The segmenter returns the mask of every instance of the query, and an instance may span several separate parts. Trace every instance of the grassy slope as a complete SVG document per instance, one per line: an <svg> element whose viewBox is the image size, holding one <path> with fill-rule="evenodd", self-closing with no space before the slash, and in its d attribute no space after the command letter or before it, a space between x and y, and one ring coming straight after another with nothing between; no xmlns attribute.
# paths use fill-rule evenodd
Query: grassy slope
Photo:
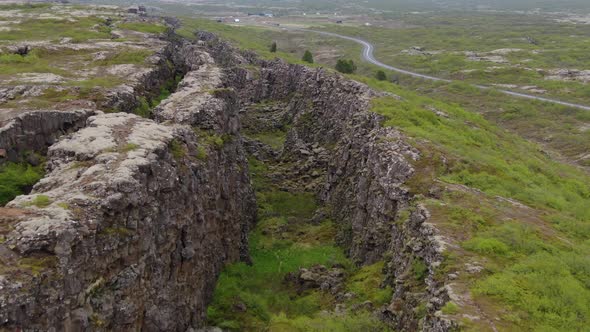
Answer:
<svg viewBox="0 0 590 332"><path fill-rule="evenodd" d="M590 281L588 277L589 228L590 180L587 174L573 167L556 162L542 152L540 147L501 129L481 116L467 111L456 104L442 102L418 95L401 87L360 76L354 78L380 90L390 91L404 97L403 102L388 98L374 101L374 110L386 116L386 124L400 128L423 153L425 165L416 180L410 185L416 194L426 194L433 184L442 183L448 186L459 184L479 189L484 192L447 192L439 199L423 199L433 212L432 220L462 243L462 247L449 254L447 265L440 270L449 272L462 270L465 263L476 261L485 266L483 274L469 275L464 273L457 283L471 289L476 305L486 310L492 319L500 318L495 324L502 330L548 330L561 331L582 330L590 324ZM239 29L213 24L205 28L225 36L229 34L238 45L265 53L268 41L272 39L251 29ZM498 203L497 195L517 199L535 208L522 215L515 215L517 205ZM449 115L449 119L438 117L424 106L433 106ZM476 330L486 328L485 323L465 322L466 326ZM459 92L469 89L459 83L445 88ZM492 91L486 96L497 100L500 96ZM462 310L446 310L459 315ZM242 38L249 38L247 43L241 44Z"/></svg>
<svg viewBox="0 0 590 332"><path fill-rule="evenodd" d="M356 77L375 88L396 93L405 99L401 102L392 98L374 100L374 111L386 117L385 125L395 126L411 137L424 154L442 153L446 159L444 166L439 164L433 178L451 184L459 184L479 189L486 194L478 198L492 202L487 209L481 209L479 204L469 204L477 198L472 194L449 194L440 200L425 200L433 209L435 218L447 228L453 224L449 231L462 233L464 250L471 253L454 259L455 268L459 270L461 265L477 257L486 264L485 279L475 278L468 281L474 294L485 304L487 296L497 301L490 309L507 322L506 329L547 330L571 331L584 329L590 322L590 280L588 276L588 260L590 232L590 178L584 173L572 167L555 162L540 152L537 146L495 127L479 115L467 112L457 105L449 105L411 93L392 84ZM508 218L498 212L500 204L493 201L497 195L517 200L537 209L533 214L540 218L529 224L530 215ZM429 107L433 107L448 114L448 118L437 116Z"/></svg>

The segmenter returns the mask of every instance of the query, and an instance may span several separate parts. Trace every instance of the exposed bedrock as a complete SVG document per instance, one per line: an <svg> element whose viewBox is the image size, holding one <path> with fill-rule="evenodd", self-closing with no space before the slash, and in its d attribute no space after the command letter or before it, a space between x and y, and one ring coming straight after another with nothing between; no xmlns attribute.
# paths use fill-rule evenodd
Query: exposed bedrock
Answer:
<svg viewBox="0 0 590 332"><path fill-rule="evenodd" d="M132 113L138 107L142 101L150 100L161 93L162 88L170 85L177 77L181 77L201 64L200 58L194 46L179 39L170 37L167 46L145 60L150 64L149 68L143 69L137 73L126 83L113 88L108 91L104 99L96 104L89 102L89 110L41 110L24 113L12 119L0 123L0 164L7 161L17 162L26 161L26 155L30 153L45 155L48 147L54 143L61 135L78 130L85 124L87 118L97 110L116 111ZM22 85L14 88L23 88Z"/></svg>
<svg viewBox="0 0 590 332"><path fill-rule="evenodd" d="M46 153L48 147L57 141L60 136L66 133L75 131L84 126L87 118L95 112L91 110L77 110L75 111L53 111L33 112L25 113L13 119L6 122L0 129L0 164L6 161L11 161L15 162L20 161L26 152L34 152L42 154Z"/></svg>
<svg viewBox="0 0 590 332"><path fill-rule="evenodd" d="M212 94L208 87L193 83L190 72L176 92L154 112L160 123L124 113L100 114L90 117L85 128L63 138L49 149L47 160L47 176L36 185L30 195L20 196L2 210L0 254L2 268L0 279L0 327L10 329L71 331L108 330L184 331L201 326L220 270L226 263L248 259L247 234L255 218L256 206L240 137L236 103L231 93ZM209 65L208 73L217 73L212 60L205 54L194 53L194 57L203 57L193 69ZM206 100L202 105L191 101Z"/></svg>
<svg viewBox="0 0 590 332"><path fill-rule="evenodd" d="M268 130L288 128L287 138L278 160L289 167L287 174L278 174L285 179L285 190L314 189L325 206L325 214L339 224L339 241L356 264L365 265L384 259L387 263L385 269L386 283L392 286L395 293L390 306L380 309L380 316L397 329L406 330L447 331L456 325L436 314L449 299L443 283L435 280L435 271L442 261L443 243L437 238L437 231L428 221L428 211L421 206L414 206L411 195L403 184L414 175L412 161L420 158L419 152L405 142L405 137L394 128L386 128L381 125L384 119L370 110L370 100L381 95L362 84L323 70L288 64L280 60L270 61L250 60L249 53L227 52L228 45L202 33L213 53L222 56L219 62L227 65L226 84L236 90L244 108L245 126L262 128ZM423 286L413 287L412 268L418 262L425 265L426 271ZM264 158L272 158L274 154L258 142L248 142L247 150ZM248 105L261 102L272 106L258 107ZM419 313L418 307L426 308L426 314Z"/></svg>
<svg viewBox="0 0 590 332"><path fill-rule="evenodd" d="M435 227L428 223L428 211L414 202L404 183L414 175L412 161L421 157L395 128L383 128L381 116L370 112L371 99L381 95L368 87L321 69L312 69L279 61L261 61L248 52L241 52L205 33L197 45L175 40L169 59L180 73L186 74L174 93L153 110L153 121L125 113L92 115L80 131L66 136L48 149L46 178L36 185L32 194L18 197L0 212L0 288L0 328L38 330L113 330L184 331L202 326L218 273L227 262L248 261L247 234L255 219L256 206L244 150L276 161L289 171L271 175L282 178L285 190L314 190L325 208L319 212L339 224L338 241L359 266L385 259L385 282L395 290L391 305L376 310L381 317L399 330L449 331L455 325L437 314L448 299L444 286L434 275L443 258ZM241 117L247 130L288 129L284 148L280 152L253 140L244 141L240 135ZM421 262L426 270L419 293L407 279L415 262ZM427 313L417 315L422 306ZM270 106L256 107L261 101Z"/></svg>

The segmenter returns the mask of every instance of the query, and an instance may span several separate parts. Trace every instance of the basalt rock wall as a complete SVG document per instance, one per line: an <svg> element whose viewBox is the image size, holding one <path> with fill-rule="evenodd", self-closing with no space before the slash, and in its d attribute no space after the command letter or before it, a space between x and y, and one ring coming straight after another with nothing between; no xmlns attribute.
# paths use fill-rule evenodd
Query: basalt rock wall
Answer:
<svg viewBox="0 0 590 332"><path fill-rule="evenodd" d="M49 148L47 159L47 176L36 184L31 195L19 196L0 212L0 262L0 329L12 330L53 331L184 331L202 326L218 274L226 263L248 259L247 234L255 219L256 205L248 174L248 166L243 149L235 95L225 90L210 90L210 82L220 81L219 71L206 53L194 49L185 55L193 61L188 73L176 92L154 111L155 121L125 113L99 114L89 117L83 129L66 136Z"/></svg>
<svg viewBox="0 0 590 332"><path fill-rule="evenodd" d="M441 318L437 313L448 300L444 284L435 280L435 273L443 259L443 244L437 238L437 230L428 223L428 212L423 206L414 206L411 195L405 185L415 172L411 162L420 158L419 152L406 143L405 137L394 128L388 128L381 125L384 120L380 115L370 112L372 98L386 96L362 84L323 69L312 69L304 66L288 64L280 60L268 61L252 60L247 53L236 51L230 52L227 44L217 41L207 33L201 35L212 50L210 54L222 56L218 62L226 66L226 85L234 89L239 95L244 114L250 111L249 105L259 103L275 105L273 110L255 116L278 129L288 128L287 139L278 157L281 162L289 165L289 173L281 175L288 180L285 190L314 189L326 208L321 213L335 221L339 226L338 240L353 261L360 265L370 264L380 260L386 260L385 282L395 290L391 305L380 309L379 315L392 326L401 330L447 331L456 327L454 323ZM412 285L412 268L417 262L423 263L427 270L419 293ZM270 155L257 143L250 143L249 151L261 155ZM417 314L419 306L427 308L425 313Z"/></svg>

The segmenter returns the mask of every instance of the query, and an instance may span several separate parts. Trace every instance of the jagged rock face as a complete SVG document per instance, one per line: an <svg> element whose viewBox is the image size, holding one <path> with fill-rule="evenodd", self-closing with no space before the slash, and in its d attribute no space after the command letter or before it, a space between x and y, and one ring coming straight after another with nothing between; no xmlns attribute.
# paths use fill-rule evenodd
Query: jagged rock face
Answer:
<svg viewBox="0 0 590 332"><path fill-rule="evenodd" d="M55 111L35 112L25 113L7 122L4 126L0 128L0 151L4 151L0 156L0 164L4 161L20 161L20 158L24 152L33 151L44 154L49 146L54 143L63 134L77 130L84 126L86 119L95 112L91 110L77 110L75 111Z"/></svg>
<svg viewBox="0 0 590 332"><path fill-rule="evenodd" d="M380 309L380 316L392 326L401 330L448 331L454 328L455 324L434 314L449 300L446 289L434 279L434 274L443 259L441 243L437 239L437 230L427 222L428 212L422 207L417 207L406 221L400 215L400 211L411 209L411 196L403 184L414 174L411 161L419 158L419 152L405 142L403 135L393 128L382 128L380 116L370 112L370 100L379 95L364 85L327 72L321 69L311 69L278 61L262 62L254 61L249 64L261 64L260 72L254 73L242 65L240 56L229 57L227 47L207 39L213 54L221 54L219 62L228 65L227 84L236 90L244 107L243 113L248 120L269 117L262 126L289 127L287 138L280 156L274 156L255 142L248 142L247 147L250 153L267 158L276 158L290 165L289 174L280 176L293 178L290 183L298 183L300 188L316 190L320 199L325 203L328 216L340 225L340 241L352 259L359 264L369 264L384 259L386 263L386 283L392 286L394 293L391 305ZM422 261L427 268L424 289L415 294L405 282L414 261ZM282 101L276 110L259 111L253 116L249 116L248 104L267 100ZM417 317L417 308L423 305L427 308L425 317ZM286 190L297 190L296 186Z"/></svg>
<svg viewBox="0 0 590 332"><path fill-rule="evenodd" d="M161 87L178 75L182 75L192 68L186 66L185 63L190 63L195 57L195 53L187 52L179 55L175 50L179 47L177 42L172 41L147 60L153 65L147 69L143 69L133 75L133 79L126 83L113 88L107 93L105 100L97 104L89 101L88 110L51 111L47 110L31 111L12 118L10 114L4 116L8 118L0 129L0 163L7 161L20 161L22 155L26 152L33 152L44 155L51 144L55 143L60 136L66 133L75 131L83 127L86 120L97 109L112 111L131 112L140 105L140 98L148 98L159 95ZM17 86L0 89L0 100L14 98L14 94L36 93L40 95L45 87L27 86Z"/></svg>
<svg viewBox="0 0 590 332"><path fill-rule="evenodd" d="M311 70L303 66L289 65L281 61L265 63L262 68L260 78L250 84L244 84L245 89L241 93L243 99L255 101L268 100L290 100L285 117L292 120L293 128L288 134L282 157L287 160L298 160L300 165L307 165L308 170L321 170L325 175L325 183L318 189L321 199L331 208L334 219L342 222L341 240L353 260L361 264L370 264L379 260L388 249L390 241L390 225L400 207L408 204L409 196L402 184L414 173L409 161L418 157L417 152L404 142L402 135L394 129L380 127L381 116L368 112L371 99L377 94L364 85L321 70Z"/></svg>
<svg viewBox="0 0 590 332"><path fill-rule="evenodd" d="M134 79L127 83L118 86L110 90L107 94L105 100L98 105L99 108L105 110L114 110L122 112L133 112L140 104L140 98L150 98L159 94L161 87L169 81L174 79L175 75L183 75L187 72L183 63L192 57L187 54L185 58L178 58L175 54L175 50L178 45L174 42L170 42L159 52L151 56L148 60L153 66L134 75ZM174 59L179 62L173 62Z"/></svg>
<svg viewBox="0 0 590 332"><path fill-rule="evenodd" d="M315 190L327 207L325 213L340 225L340 241L357 264L368 264L386 258L387 282L396 290L390 307L380 309L382 317L400 330L417 330L416 306L426 302L429 306L421 328L425 330L447 331L453 325L433 315L448 300L444 289L434 281L434 273L442 258L434 227L427 224L428 213L420 207L406 220L400 219L399 211L410 206L410 196L403 183L414 174L410 161L420 157L394 128L381 128L381 117L370 112L370 99L378 95L366 86L323 71L277 61L263 62L248 53L241 53L208 34L201 34L205 42L200 44L176 43L170 58L181 72L188 72L174 94L153 111L155 122L127 114L101 114L90 118L85 129L67 137L49 149L48 176L37 185L30 196L22 196L10 203L10 216L0 219L0 233L6 233L6 241L0 244L0 258L5 268L0 274L0 327L39 330L183 330L201 326L217 275L225 262L248 260L247 233L255 218L255 204L240 135L239 107L264 100L280 100L285 106L284 112L272 112L271 126L284 121L291 126L281 155L253 141L245 142L249 152L291 163L290 176L307 189ZM426 292L417 296L404 286L403 279L415 258L423 261L428 269ZM247 67L261 65L257 74ZM304 273L296 279L312 280Z"/></svg>
<svg viewBox="0 0 590 332"><path fill-rule="evenodd" d="M206 88L194 83L195 75L191 74L181 84L181 88L154 113L163 124L125 113L97 115L89 118L86 128L64 138L49 149L47 164L48 175L36 185L31 195L19 197L9 204L11 214L3 223L6 241L0 244L0 255L4 268L0 282L0 327L34 330L118 330L181 331L200 327L204 322L205 310L213 291L218 274L225 263L248 259L247 233L255 218L256 205L248 174L247 164L238 130L237 108L232 95L223 93L213 96ZM197 134L202 129L224 138L222 145L211 146ZM197 108L192 100L208 100Z"/></svg>

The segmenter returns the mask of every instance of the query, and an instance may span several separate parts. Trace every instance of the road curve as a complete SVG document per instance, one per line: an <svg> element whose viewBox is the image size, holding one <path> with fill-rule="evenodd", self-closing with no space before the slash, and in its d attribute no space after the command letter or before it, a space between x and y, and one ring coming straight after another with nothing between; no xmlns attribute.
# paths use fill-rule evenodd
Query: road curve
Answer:
<svg viewBox="0 0 590 332"><path fill-rule="evenodd" d="M343 39L352 41L362 45L363 47L362 56L363 60L367 61L375 65L389 70L419 78L435 81L452 83L454 80L445 79L436 77L413 72L388 65L381 62L375 58L374 53L375 46L364 40L357 38L338 34L324 31L305 29L285 28L289 30L296 30L310 32ZM507 90L497 89L501 93L512 96L556 104L590 111L590 106L573 103L522 93ZM473 86L482 90L489 90L491 87L480 85L473 85Z"/></svg>

